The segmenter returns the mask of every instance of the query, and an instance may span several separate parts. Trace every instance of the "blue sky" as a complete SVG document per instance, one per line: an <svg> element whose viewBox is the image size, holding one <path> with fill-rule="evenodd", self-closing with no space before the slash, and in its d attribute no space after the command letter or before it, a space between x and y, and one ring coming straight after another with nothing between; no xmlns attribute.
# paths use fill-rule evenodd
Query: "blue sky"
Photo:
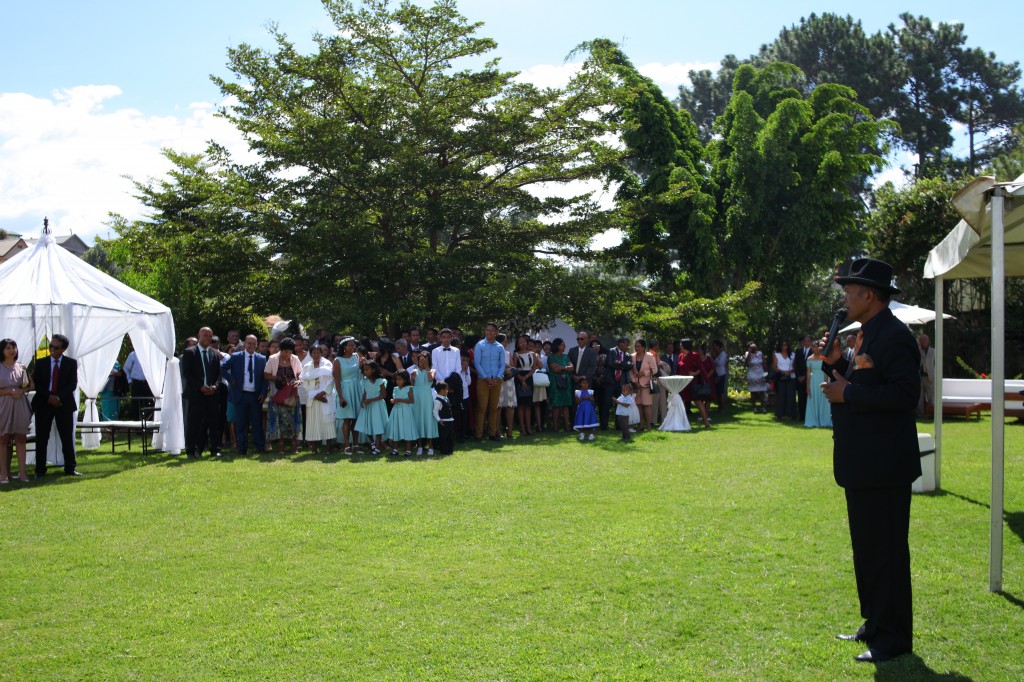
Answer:
<svg viewBox="0 0 1024 682"><path fill-rule="evenodd" d="M267 22L274 21L301 46L309 46L312 33L332 29L319 0L177 0L173 2L136 2L101 0L86 3L61 1L6 3L4 40L0 41L0 202L0 227L14 232L35 233L46 214L58 232L74 232L87 238L108 231L103 225L109 210L137 218L141 212L125 174L141 179L161 176L167 167L158 153L162 146L198 152L210 138L226 141L231 149L243 149L230 127L212 114L221 97L208 75L226 75L226 49L243 42L267 46ZM728 52L746 56L809 13L830 11L859 18L870 33L897 22L899 12L922 14L936 21L963 21L970 45L993 51L1001 61L1024 61L1024 47L1014 29L1024 18L1024 4L1004 3L992 17L967 14L968 5L941 0L894 4L878 2L734 2L730 3L586 0L461 0L459 10L471 20L485 22L480 33L498 41L497 55L506 69L523 71L530 80L558 82L566 55L581 41L603 36L622 43L629 57L673 96L689 68L714 66Z"/></svg>

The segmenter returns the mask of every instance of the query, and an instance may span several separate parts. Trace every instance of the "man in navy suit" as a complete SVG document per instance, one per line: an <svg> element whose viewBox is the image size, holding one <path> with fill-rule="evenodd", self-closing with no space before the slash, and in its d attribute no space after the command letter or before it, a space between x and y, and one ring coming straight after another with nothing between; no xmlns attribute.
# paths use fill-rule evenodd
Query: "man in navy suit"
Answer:
<svg viewBox="0 0 1024 682"><path fill-rule="evenodd" d="M229 394L228 399L234 406L236 437L238 453L243 456L247 455L248 427L252 427L254 445L258 453L263 452L265 445L262 414L262 404L267 391L264 375L267 358L257 352L258 339L253 335L245 337L244 349L234 353L222 362L221 369L222 378L227 381Z"/></svg>
<svg viewBox="0 0 1024 682"><path fill-rule="evenodd" d="M68 337L55 333L51 338L49 347L50 357L45 360L37 360L33 371L36 393L32 401L36 425L36 454L35 473L37 478L45 476L47 469L46 453L52 425L56 423L57 431L61 441L65 475L82 476L76 469L76 458L74 444L74 422L78 411L77 390L77 361L64 355L69 345Z"/></svg>
<svg viewBox="0 0 1024 682"><path fill-rule="evenodd" d="M921 474L915 414L920 388L918 344L907 326L894 317L888 306L890 296L900 291L891 285L892 267L881 261L866 258L854 260L847 275L835 279L844 289L848 320L862 323L851 359L847 361L837 343L825 360L825 374L833 380L819 386L831 404L834 437L833 465L835 481L845 490L857 590L864 623L856 633L838 635L839 639L864 642L870 647L855 660L874 663L911 652L913 631L909 533L912 482Z"/></svg>

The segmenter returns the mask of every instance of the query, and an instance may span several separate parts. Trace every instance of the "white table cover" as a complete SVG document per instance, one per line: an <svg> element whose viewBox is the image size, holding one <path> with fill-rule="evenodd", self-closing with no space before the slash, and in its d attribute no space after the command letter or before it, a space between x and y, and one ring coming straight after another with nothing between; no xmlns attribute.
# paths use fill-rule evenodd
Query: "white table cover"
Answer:
<svg viewBox="0 0 1024 682"><path fill-rule="evenodd" d="M673 432L690 431L691 427L687 418L683 402L680 396L681 391L692 381L693 377L689 376L673 376L658 377L657 382L670 394L666 416L661 425L659 430Z"/></svg>

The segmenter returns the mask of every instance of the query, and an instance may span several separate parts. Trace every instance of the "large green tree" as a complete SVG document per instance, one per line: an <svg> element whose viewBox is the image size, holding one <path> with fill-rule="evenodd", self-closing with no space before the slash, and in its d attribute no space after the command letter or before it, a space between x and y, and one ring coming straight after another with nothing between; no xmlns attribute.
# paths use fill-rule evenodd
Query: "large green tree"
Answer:
<svg viewBox="0 0 1024 682"><path fill-rule="evenodd" d="M979 167L998 155L1006 143L1012 139L1012 127L1024 119L1024 97L1016 84L1020 79L1021 71L1017 63L1004 63L997 60L994 53L984 51L978 48L958 50L956 64L957 84L955 88L956 108L952 117L966 128L968 143L967 173L974 176Z"/></svg>
<svg viewBox="0 0 1024 682"><path fill-rule="evenodd" d="M163 154L174 165L164 180L148 182L135 181L136 197L150 210L147 218L131 221L114 213L110 224L118 236L111 240L97 240L98 253L105 253L105 268L136 289L172 308L179 342L206 324L220 334L233 327L257 333L264 330L257 313L264 310L271 279L272 263L267 249L253 235L260 223L277 220L263 202L229 166L223 150L214 147L206 154L182 154L166 149Z"/></svg>
<svg viewBox="0 0 1024 682"><path fill-rule="evenodd" d="M290 294L292 307L306 317L366 329L392 328L401 322L458 320L469 325L491 318L553 318L567 303L554 289L535 286L538 280L555 281L569 271L561 263L588 255L590 238L607 228L607 217L577 181L601 179L614 152L597 140L608 128L601 118L602 76L588 65L563 89L541 89L519 80L516 73L500 70L497 60L482 61L496 46L458 12L454 0L440 0L427 7L411 2L323 0L336 30L315 37L316 51L305 55L281 32L272 30L277 49L269 51L242 44L228 52L234 79L214 78L223 91L237 102L222 112L245 136L261 161L245 170L247 178L280 209L281 220L260 225L255 237L285 259L279 290ZM321 283L326 296L295 297L313 281Z"/></svg>
<svg viewBox="0 0 1024 682"><path fill-rule="evenodd" d="M806 325L825 296L833 267L864 242L858 223L864 206L851 187L881 166L887 124L875 121L849 88L828 83L807 89L804 74L793 65L776 63L759 70L744 64L735 71L731 100L715 125L716 137L705 147L688 112L676 110L651 81L639 74L616 46L596 40L590 48L617 83L615 119L623 129L624 153L618 194L625 239L614 255L640 268L648 277L653 294L673 295L658 303L667 312L698 299L705 308L727 298L734 307L741 291L750 299L749 318L756 330L765 331L788 324Z"/></svg>
<svg viewBox="0 0 1024 682"><path fill-rule="evenodd" d="M773 42L762 46L753 62L755 66L762 67L773 62L793 63L804 73L806 87L812 88L824 83L835 83L848 86L856 92L857 101L867 107L875 118L884 118L892 116L897 103L897 95L904 81L904 70L897 54L895 42L890 35L882 33L868 34L864 32L861 22L852 17L826 13L819 15L813 13L796 24L784 28Z"/></svg>

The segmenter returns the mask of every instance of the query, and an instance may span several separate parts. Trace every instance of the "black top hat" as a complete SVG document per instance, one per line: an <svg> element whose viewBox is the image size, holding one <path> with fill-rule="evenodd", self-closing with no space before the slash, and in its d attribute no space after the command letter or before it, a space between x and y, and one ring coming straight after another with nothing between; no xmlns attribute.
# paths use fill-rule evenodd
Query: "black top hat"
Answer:
<svg viewBox="0 0 1024 682"><path fill-rule="evenodd" d="M838 285L851 284L860 284L893 294L899 294L900 290L892 285L893 275L893 269L891 265L882 261L870 258L858 258L851 263L846 275L837 277L835 281Z"/></svg>

